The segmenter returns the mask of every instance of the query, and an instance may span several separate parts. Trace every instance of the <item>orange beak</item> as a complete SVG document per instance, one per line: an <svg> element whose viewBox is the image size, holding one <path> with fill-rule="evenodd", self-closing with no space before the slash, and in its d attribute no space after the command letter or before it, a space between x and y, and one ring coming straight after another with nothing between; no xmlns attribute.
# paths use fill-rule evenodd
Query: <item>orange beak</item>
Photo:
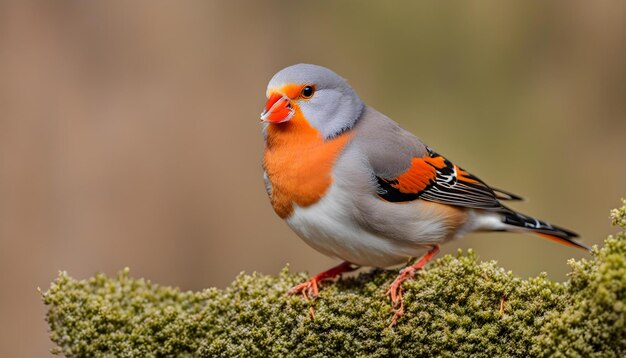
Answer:
<svg viewBox="0 0 626 358"><path fill-rule="evenodd" d="M272 123L280 123L285 122L291 119L295 112L292 106L291 101L288 97L283 94L278 93L274 92L269 97L263 112L261 115L261 120Z"/></svg>

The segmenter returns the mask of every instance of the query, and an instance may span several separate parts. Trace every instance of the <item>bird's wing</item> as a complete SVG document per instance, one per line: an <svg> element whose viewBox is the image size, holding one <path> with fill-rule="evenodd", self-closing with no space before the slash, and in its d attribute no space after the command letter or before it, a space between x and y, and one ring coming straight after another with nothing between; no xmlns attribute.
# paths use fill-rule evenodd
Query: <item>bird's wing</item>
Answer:
<svg viewBox="0 0 626 358"><path fill-rule="evenodd" d="M502 210L504 206L497 200L520 200L521 197L504 191L491 188L480 179L464 170L424 145L420 140L385 116L367 107L356 128L358 132L358 144L367 158L379 185L378 196L386 201L395 202L404 202L419 199L445 204L473 208Z"/></svg>
<svg viewBox="0 0 626 358"><path fill-rule="evenodd" d="M377 180L380 187L378 194L382 199L393 202L402 202L420 199L438 203L472 208L487 209L503 209L502 205L498 200L497 194L491 188L478 178L452 163L444 157L429 149L428 156L412 158L410 168L400 175L394 178L384 178L377 175Z"/></svg>

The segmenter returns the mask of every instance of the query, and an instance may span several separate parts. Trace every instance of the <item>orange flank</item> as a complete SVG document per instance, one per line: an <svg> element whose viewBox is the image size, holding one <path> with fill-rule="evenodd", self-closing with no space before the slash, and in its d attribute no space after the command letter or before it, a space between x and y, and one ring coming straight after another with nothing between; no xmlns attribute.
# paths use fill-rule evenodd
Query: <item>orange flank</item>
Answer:
<svg viewBox="0 0 626 358"><path fill-rule="evenodd" d="M338 156L351 138L352 134L348 132L329 140L324 140L320 132L309 124L295 103L293 103L295 111L294 117L286 122L278 124L268 124L266 146L264 154L264 166L272 187L271 202L274 209L281 218L287 218L292 212L294 203L302 207L310 206L320 200L332 182L332 168ZM284 93L291 97L292 93Z"/></svg>
<svg viewBox="0 0 626 358"><path fill-rule="evenodd" d="M430 184L436 180L437 175L436 168L440 168L445 167L444 158L439 156L437 157L433 157L413 158L411 167L407 171L396 178L397 183L393 183L390 185L404 193L417 193L423 190Z"/></svg>

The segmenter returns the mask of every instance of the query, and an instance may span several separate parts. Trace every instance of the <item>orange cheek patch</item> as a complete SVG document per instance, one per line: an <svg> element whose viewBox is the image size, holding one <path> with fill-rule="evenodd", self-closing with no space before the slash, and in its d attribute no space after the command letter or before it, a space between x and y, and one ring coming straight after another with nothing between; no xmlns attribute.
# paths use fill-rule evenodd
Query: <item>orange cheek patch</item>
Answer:
<svg viewBox="0 0 626 358"><path fill-rule="evenodd" d="M280 92L284 93L286 96L293 100L293 99L297 99L299 97L302 90L306 85L304 84L297 85L295 84L288 84L280 88Z"/></svg>
<svg viewBox="0 0 626 358"><path fill-rule="evenodd" d="M282 86L279 88L269 88L267 94L268 98L275 94L281 95L283 94L292 100L298 99L300 95L302 90L308 84L288 84Z"/></svg>
<svg viewBox="0 0 626 358"><path fill-rule="evenodd" d="M319 132L306 121L300 112L296 107L296 113L290 121L276 125L272 124L268 126L266 144L264 155L264 167L272 186L271 202L276 213L282 218L288 217L293 211L293 204L303 207L309 206L320 200L332 183L332 168L337 158L351 137L351 133L347 132L326 142Z"/></svg>

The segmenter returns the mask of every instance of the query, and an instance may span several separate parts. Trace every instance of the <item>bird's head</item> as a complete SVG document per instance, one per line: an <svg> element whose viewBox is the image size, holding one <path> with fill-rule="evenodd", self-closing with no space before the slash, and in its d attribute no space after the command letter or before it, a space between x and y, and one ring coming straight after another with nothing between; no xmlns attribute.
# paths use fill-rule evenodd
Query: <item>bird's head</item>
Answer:
<svg viewBox="0 0 626 358"><path fill-rule="evenodd" d="M329 69L320 66L308 64L296 64L280 71L273 76L268 85L266 95L268 99L260 119L268 125L280 125L296 118L302 118L319 131L324 138L330 138L352 127L362 113L364 105L360 98L344 79Z"/></svg>

